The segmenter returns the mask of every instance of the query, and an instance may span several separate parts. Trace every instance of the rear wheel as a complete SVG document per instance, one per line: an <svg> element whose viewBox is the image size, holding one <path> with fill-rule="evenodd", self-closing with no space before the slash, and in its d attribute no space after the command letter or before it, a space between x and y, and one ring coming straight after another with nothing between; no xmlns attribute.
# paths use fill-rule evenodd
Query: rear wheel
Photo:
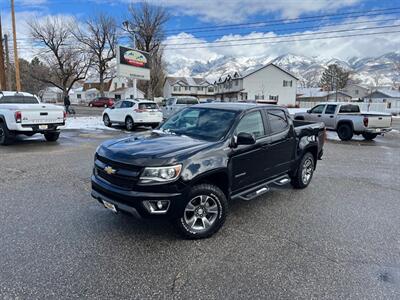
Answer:
<svg viewBox="0 0 400 300"><path fill-rule="evenodd" d="M337 129L337 133L339 137L342 141L348 141L352 139L354 133L352 127L348 124L341 124Z"/></svg>
<svg viewBox="0 0 400 300"><path fill-rule="evenodd" d="M308 186L312 179L315 167L315 162L314 157L311 152L307 152L300 161L298 169L294 177L292 177L292 182L293 187L300 189L306 188Z"/></svg>
<svg viewBox="0 0 400 300"><path fill-rule="evenodd" d="M374 133L364 133L361 135L365 138L363 139L370 141L376 138L378 134Z"/></svg>
<svg viewBox="0 0 400 300"><path fill-rule="evenodd" d="M132 131L134 128L134 123L133 119L129 116L127 118L126 116L125 122L125 126L128 131Z"/></svg>
<svg viewBox="0 0 400 300"><path fill-rule="evenodd" d="M196 239L207 238L211 236L221 228L225 221L228 208L228 203L225 194L216 186L208 184L201 184L194 187L191 191L184 207L181 212L181 216L175 220L176 227L183 236L189 239Z"/></svg>
<svg viewBox="0 0 400 300"><path fill-rule="evenodd" d="M103 117L103 122L106 127L111 127L112 124L108 115L106 113Z"/></svg>
<svg viewBox="0 0 400 300"><path fill-rule="evenodd" d="M13 143L15 137L8 129L5 123L4 122L0 122L0 145L9 145Z"/></svg>
<svg viewBox="0 0 400 300"><path fill-rule="evenodd" d="M60 133L61 132L48 132L50 133L45 133L44 135L46 140L50 142L54 142L58 140Z"/></svg>

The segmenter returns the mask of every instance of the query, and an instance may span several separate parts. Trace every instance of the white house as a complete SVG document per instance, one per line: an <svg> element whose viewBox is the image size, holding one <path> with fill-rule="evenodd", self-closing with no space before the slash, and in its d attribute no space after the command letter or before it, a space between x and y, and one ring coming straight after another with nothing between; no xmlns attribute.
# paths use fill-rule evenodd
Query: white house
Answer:
<svg viewBox="0 0 400 300"><path fill-rule="evenodd" d="M400 113L400 91L393 89L387 88L385 89L377 89L373 91L368 95L364 98L364 102L375 103L385 103L386 105L386 109L391 112L396 113Z"/></svg>
<svg viewBox="0 0 400 300"><path fill-rule="evenodd" d="M163 92L164 98L174 97L179 96L192 96L196 97L200 99L214 98L214 86L204 78L196 77L177 77L167 76L164 82Z"/></svg>
<svg viewBox="0 0 400 300"><path fill-rule="evenodd" d="M134 99L134 88L132 87L120 87L107 93L108 97L115 98L116 100L125 99ZM137 97L135 98L141 98L143 99L145 95L144 92L138 89L137 90Z"/></svg>
<svg viewBox="0 0 400 300"><path fill-rule="evenodd" d="M320 88L299 88L297 89L297 93L296 100L299 102L324 102L331 101L348 102L352 100L352 96L342 91L338 91L336 94L336 91L324 91Z"/></svg>
<svg viewBox="0 0 400 300"><path fill-rule="evenodd" d="M254 71L244 74L236 72L222 76L214 83L216 99L227 102L245 100L254 100L258 102L269 103L276 103L280 105L295 105L296 99L296 90L298 78L285 70L271 63L270 63Z"/></svg>
<svg viewBox="0 0 400 300"><path fill-rule="evenodd" d="M370 90L366 87L363 86L359 84L349 84L345 86L346 87L340 90L346 94L351 96L353 101L356 100L361 100L365 98L370 92Z"/></svg>

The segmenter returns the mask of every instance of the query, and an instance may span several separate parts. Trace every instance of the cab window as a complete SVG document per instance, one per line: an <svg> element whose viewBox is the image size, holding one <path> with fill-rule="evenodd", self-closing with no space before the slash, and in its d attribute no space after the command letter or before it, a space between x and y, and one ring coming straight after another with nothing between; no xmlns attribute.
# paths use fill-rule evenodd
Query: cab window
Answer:
<svg viewBox="0 0 400 300"><path fill-rule="evenodd" d="M318 105L316 106L310 110L310 113L317 114L318 114L322 113L325 107L325 105Z"/></svg>
<svg viewBox="0 0 400 300"><path fill-rule="evenodd" d="M256 138L256 139L261 137L265 135L265 131L262 116L261 114L258 110L257 112L253 112L246 115L241 119L236 129L235 133L236 135L242 132L253 134Z"/></svg>
<svg viewBox="0 0 400 300"><path fill-rule="evenodd" d="M273 109L275 110L268 110L268 114L267 112L269 124L271 129L271 133L273 134L281 132L288 128L289 125L285 112L281 110L277 110Z"/></svg>

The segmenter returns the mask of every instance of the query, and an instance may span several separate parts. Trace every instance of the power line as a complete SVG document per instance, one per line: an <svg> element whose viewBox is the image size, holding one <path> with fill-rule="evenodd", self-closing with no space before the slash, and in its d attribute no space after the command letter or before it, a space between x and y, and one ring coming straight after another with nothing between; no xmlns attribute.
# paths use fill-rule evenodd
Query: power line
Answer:
<svg viewBox="0 0 400 300"><path fill-rule="evenodd" d="M225 28L245 26L261 24L269 24L280 23L284 22L301 20L312 19L318 19L330 17L335 16L351 16L355 14L359 15L360 14L364 14L360 16L368 16L368 13L373 13L378 12L398 10L400 9L400 7L394 7L390 8L369 10L356 11L340 13L319 15L300 17L294 18L280 19L263 21L242 23L225 25L208 26L174 29L166 30L164 31L169 33L174 32L187 31L192 32L217 31L222 29L220 28ZM209 30L202 30L207 29Z"/></svg>
<svg viewBox="0 0 400 300"><path fill-rule="evenodd" d="M379 29L389 28L400 27L400 23L399 25L394 25L380 26L360 28L350 29L345 29L329 31L313 32L309 33L293 34L285 35L270 37L245 38L225 40L220 41L208 42L207 41L188 43L172 43L168 44L168 43L164 44L164 46L168 46L189 45L214 44L227 43L231 42L244 41L260 40L273 39L289 37L305 36L312 35L316 35L334 33L338 33L343 32L368 30Z"/></svg>
<svg viewBox="0 0 400 300"><path fill-rule="evenodd" d="M220 45L199 46L195 47L172 47L174 48L169 47L165 48L166 51L177 50L193 49L206 48L218 48L225 47L248 46L266 44L272 44L287 43L303 41L321 40L330 39L342 38L351 37L366 36L383 34L400 33L400 29L395 31L388 31L369 33L362 33L347 35L343 35L327 37L311 38L302 39L288 40L278 41L268 42L264 42L248 43L242 44Z"/></svg>

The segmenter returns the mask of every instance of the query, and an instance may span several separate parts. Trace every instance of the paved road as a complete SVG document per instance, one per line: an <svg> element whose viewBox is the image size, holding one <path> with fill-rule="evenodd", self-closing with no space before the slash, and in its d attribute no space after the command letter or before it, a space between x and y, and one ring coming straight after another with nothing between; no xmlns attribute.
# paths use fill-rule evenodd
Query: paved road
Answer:
<svg viewBox="0 0 400 300"><path fill-rule="evenodd" d="M219 233L208 240L194 241L181 240L168 223L140 222L126 216L112 214L90 198L90 176L94 149L102 140L122 134L118 132L83 132L72 131L63 133L59 143L49 144L36 137L13 146L0 148L0 298L50 299L69 298L207 298L322 299L400 299L400 154L400 133L391 133L373 142L355 141L344 143L330 140L327 144L324 160L320 162L312 184L304 190L281 189L250 202L234 202L225 225Z"/></svg>

